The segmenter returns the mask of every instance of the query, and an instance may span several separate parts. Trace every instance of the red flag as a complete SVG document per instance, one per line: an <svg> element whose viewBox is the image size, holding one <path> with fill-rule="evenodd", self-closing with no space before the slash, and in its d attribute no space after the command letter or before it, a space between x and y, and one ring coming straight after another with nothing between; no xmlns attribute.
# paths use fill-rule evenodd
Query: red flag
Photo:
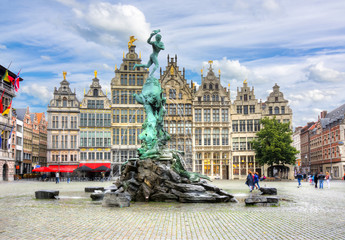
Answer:
<svg viewBox="0 0 345 240"><path fill-rule="evenodd" d="M19 88L19 83L20 79L19 75L21 70L20 70L17 75L13 82L14 87L16 92L18 92Z"/></svg>
<svg viewBox="0 0 345 240"><path fill-rule="evenodd" d="M5 115L8 115L10 111L12 102L12 100L9 106L8 106L6 110L2 113L3 117Z"/></svg>
<svg viewBox="0 0 345 240"><path fill-rule="evenodd" d="M3 92L0 100L0 113L4 112L3 111L3 107L2 100L4 94L4 90Z"/></svg>

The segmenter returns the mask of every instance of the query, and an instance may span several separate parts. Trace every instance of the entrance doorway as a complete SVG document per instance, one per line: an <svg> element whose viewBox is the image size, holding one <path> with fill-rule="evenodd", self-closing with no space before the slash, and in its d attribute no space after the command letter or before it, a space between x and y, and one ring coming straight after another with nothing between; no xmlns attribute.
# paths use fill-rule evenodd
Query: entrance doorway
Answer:
<svg viewBox="0 0 345 240"><path fill-rule="evenodd" d="M277 166L272 166L268 168L268 177L272 177L284 179L288 179L289 167L281 165L275 165Z"/></svg>
<svg viewBox="0 0 345 240"><path fill-rule="evenodd" d="M5 164L3 166L3 181L8 181L8 166L9 165Z"/></svg>

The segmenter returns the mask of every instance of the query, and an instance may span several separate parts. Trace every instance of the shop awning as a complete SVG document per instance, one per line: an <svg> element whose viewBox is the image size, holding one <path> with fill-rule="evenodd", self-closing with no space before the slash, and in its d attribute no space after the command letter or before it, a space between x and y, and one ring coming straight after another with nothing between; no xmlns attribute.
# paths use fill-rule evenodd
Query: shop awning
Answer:
<svg viewBox="0 0 345 240"><path fill-rule="evenodd" d="M84 166L90 167L91 169L95 169L99 167L104 166L108 168L112 167L111 166L111 163L109 162L105 162L107 163L81 163L80 162L79 167Z"/></svg>
<svg viewBox="0 0 345 240"><path fill-rule="evenodd" d="M72 172L79 166L77 165L50 165L49 168L50 170L51 168L52 172Z"/></svg>
<svg viewBox="0 0 345 240"><path fill-rule="evenodd" d="M53 172L52 169L51 169L48 167L38 167L40 168L36 168L31 171L33 172Z"/></svg>

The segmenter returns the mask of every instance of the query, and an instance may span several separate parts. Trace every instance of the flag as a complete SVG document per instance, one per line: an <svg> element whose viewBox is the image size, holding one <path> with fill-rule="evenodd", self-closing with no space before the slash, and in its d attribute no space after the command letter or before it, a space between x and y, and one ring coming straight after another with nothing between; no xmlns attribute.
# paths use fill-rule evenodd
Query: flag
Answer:
<svg viewBox="0 0 345 240"><path fill-rule="evenodd" d="M3 117L5 115L8 115L10 111L12 102L12 100L9 106L8 106L6 110L2 113Z"/></svg>
<svg viewBox="0 0 345 240"><path fill-rule="evenodd" d="M7 149L10 150L11 144L11 138L12 140L11 136L13 129L14 125L13 125L10 133L9 136L7 143Z"/></svg>
<svg viewBox="0 0 345 240"><path fill-rule="evenodd" d="M4 91L3 91L0 101L0 113L4 112L3 111L3 105L2 101L4 93Z"/></svg>
<svg viewBox="0 0 345 240"><path fill-rule="evenodd" d="M19 83L20 77L19 76L21 69L16 76L16 77L13 82L14 87L16 92L18 92L19 88Z"/></svg>
<svg viewBox="0 0 345 240"><path fill-rule="evenodd" d="M11 76L8 75L8 71L6 68L6 71L4 75L2 76L2 80L10 83L10 79L8 78Z"/></svg>
<svg viewBox="0 0 345 240"><path fill-rule="evenodd" d="M0 135L0 148L2 148L2 136L7 126L7 122L3 131L2 129L2 131Z"/></svg>

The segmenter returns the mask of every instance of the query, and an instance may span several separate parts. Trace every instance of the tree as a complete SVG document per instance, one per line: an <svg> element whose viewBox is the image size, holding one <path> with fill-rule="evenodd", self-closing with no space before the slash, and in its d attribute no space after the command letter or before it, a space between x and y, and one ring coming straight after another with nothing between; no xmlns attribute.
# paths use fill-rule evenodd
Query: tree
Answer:
<svg viewBox="0 0 345 240"><path fill-rule="evenodd" d="M263 127L257 134L257 138L253 142L253 148L256 153L256 159L258 163L262 165L267 164L271 166L275 164L295 164L296 157L295 155L299 152L291 145L292 141L292 132L289 127L289 123L279 123L274 116L273 120L266 117L260 121Z"/></svg>

